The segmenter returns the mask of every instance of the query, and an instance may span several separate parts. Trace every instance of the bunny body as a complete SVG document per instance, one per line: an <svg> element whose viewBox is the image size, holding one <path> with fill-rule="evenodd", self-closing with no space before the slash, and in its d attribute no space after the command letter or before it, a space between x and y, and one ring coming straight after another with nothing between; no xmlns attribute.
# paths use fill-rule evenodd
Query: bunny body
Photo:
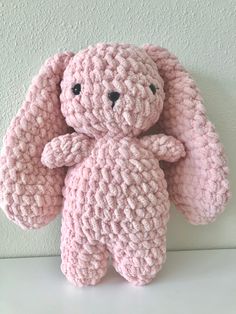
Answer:
<svg viewBox="0 0 236 314"><path fill-rule="evenodd" d="M115 269L130 282L140 285L145 284L152 280L164 262L166 249L166 230L169 213L169 198L164 173L160 168L158 159L175 161L184 156L184 147L180 142L172 137L161 134L144 137L140 139L129 137L119 137L113 138L106 136L96 142L83 135L72 134L53 139L52 143L46 145L42 158L43 163L49 167L60 166L80 160L80 162L69 169L65 178L64 195L61 250L62 255L62 270L69 280L76 285L86 285L95 284L106 274L109 253L111 253ZM83 144L76 147L75 142L77 137L80 143L87 140L87 147ZM64 149L67 145L73 152ZM54 159L60 157L60 162Z"/></svg>
<svg viewBox="0 0 236 314"><path fill-rule="evenodd" d="M205 224L213 221L223 210L229 196L228 171L223 149L213 125L207 119L199 92L194 82L175 56L163 48L150 45L141 48L126 44L96 44L75 54L66 52L57 55L47 60L33 81L22 107L12 122L5 137L0 159L0 200L7 217L22 227L28 229L39 228L49 223L62 210L62 239L61 243L62 271L71 282L78 286L96 284L106 273L108 258L111 253L115 269L130 282L140 285L148 283L160 269L165 259L166 228L169 215L170 199L192 224ZM155 125L161 134L144 136L145 132Z"/></svg>

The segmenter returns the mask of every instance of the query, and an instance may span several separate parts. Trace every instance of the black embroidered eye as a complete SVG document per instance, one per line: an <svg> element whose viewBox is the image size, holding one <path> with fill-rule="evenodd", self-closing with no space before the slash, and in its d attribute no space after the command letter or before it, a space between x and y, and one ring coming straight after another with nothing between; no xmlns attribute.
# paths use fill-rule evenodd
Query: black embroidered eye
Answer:
<svg viewBox="0 0 236 314"><path fill-rule="evenodd" d="M150 84L149 86L151 90L154 95L156 94L156 90L158 89L154 84Z"/></svg>
<svg viewBox="0 0 236 314"><path fill-rule="evenodd" d="M79 95L81 91L81 84L77 84L73 86L72 91L75 95Z"/></svg>

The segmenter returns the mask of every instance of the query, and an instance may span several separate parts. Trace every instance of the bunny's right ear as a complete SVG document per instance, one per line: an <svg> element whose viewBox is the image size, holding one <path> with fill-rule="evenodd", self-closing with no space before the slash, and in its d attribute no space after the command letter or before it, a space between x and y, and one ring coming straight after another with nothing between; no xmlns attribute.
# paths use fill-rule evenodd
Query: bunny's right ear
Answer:
<svg viewBox="0 0 236 314"><path fill-rule="evenodd" d="M0 197L1 205L8 218L23 228L28 229L38 228L47 224L59 213L62 203L62 188L65 175L65 168L51 169L46 168L41 162L41 155L44 147L51 139L68 131L68 128L60 110L60 102L59 98L60 90L60 84L64 71L73 55L70 51L50 57L41 68L38 75L34 78L26 96L26 99L16 116L12 121L3 141L3 146L0 158Z"/></svg>

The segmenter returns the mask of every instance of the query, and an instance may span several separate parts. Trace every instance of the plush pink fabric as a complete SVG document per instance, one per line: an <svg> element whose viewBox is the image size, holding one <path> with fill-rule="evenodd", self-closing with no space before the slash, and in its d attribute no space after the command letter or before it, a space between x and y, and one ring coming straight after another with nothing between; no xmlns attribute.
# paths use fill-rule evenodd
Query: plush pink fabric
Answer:
<svg viewBox="0 0 236 314"><path fill-rule="evenodd" d="M169 197L192 224L203 224L213 221L223 209L229 195L226 164L222 146L212 124L207 120L198 91L193 81L174 56L165 49L148 45L143 48L122 44L97 44L75 54L67 53L55 56L47 61L30 87L26 101L9 128L5 139L1 157L0 176L1 198L4 210L8 217L24 228L37 228L49 223L62 208L62 239L61 243L62 271L70 281L79 286L97 284L106 273L109 255L111 254L114 266L121 275L134 284L142 285L151 281L165 261L166 243L166 229L169 216ZM144 135L146 131L156 124L161 134ZM61 94L58 85L61 80ZM77 83L77 90L77 96L74 91ZM62 205L62 193L65 200Z"/></svg>
<svg viewBox="0 0 236 314"><path fill-rule="evenodd" d="M72 56L72 53L62 53L48 59L40 70L38 75L34 78L26 96L26 99L16 116L12 121L3 142L3 146L0 158L0 196L1 206L9 219L26 229L38 228L47 224L60 212L62 204L62 196L61 192L66 171L65 168L50 170L45 167L41 162L41 155L45 144L55 137L68 131L68 127L65 122L60 110L59 92L60 90L59 86L64 70Z"/></svg>
<svg viewBox="0 0 236 314"><path fill-rule="evenodd" d="M214 221L218 214L222 212L229 197L229 184L227 179L228 169L224 152L218 136L212 123L207 119L200 94L194 82L186 70L180 64L177 58L165 49L150 45L146 45L145 49L150 56L156 63L160 74L164 81L165 100L162 114L159 121L160 130L166 134L174 136L183 142L186 149L187 157L174 164L166 163L163 165L168 186L168 191L171 199L178 208L192 224L205 224Z"/></svg>

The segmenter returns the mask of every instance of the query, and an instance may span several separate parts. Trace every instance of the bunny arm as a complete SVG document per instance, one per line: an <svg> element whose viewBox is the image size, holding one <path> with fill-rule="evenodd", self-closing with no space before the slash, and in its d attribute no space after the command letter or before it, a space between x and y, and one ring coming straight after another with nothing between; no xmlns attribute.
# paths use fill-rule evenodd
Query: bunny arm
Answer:
<svg viewBox="0 0 236 314"><path fill-rule="evenodd" d="M175 162L186 154L184 146L181 142L172 136L168 136L164 134L155 134L153 135L145 136L140 139L142 146L149 150L151 150L157 156L159 160L162 160L170 162Z"/></svg>
<svg viewBox="0 0 236 314"><path fill-rule="evenodd" d="M88 156L94 144L94 139L91 138L83 134L77 134L75 131L74 133L62 135L55 138L51 141L45 145L41 158L42 163L47 167L51 169L64 166L72 166L76 164L81 162L82 160Z"/></svg>

